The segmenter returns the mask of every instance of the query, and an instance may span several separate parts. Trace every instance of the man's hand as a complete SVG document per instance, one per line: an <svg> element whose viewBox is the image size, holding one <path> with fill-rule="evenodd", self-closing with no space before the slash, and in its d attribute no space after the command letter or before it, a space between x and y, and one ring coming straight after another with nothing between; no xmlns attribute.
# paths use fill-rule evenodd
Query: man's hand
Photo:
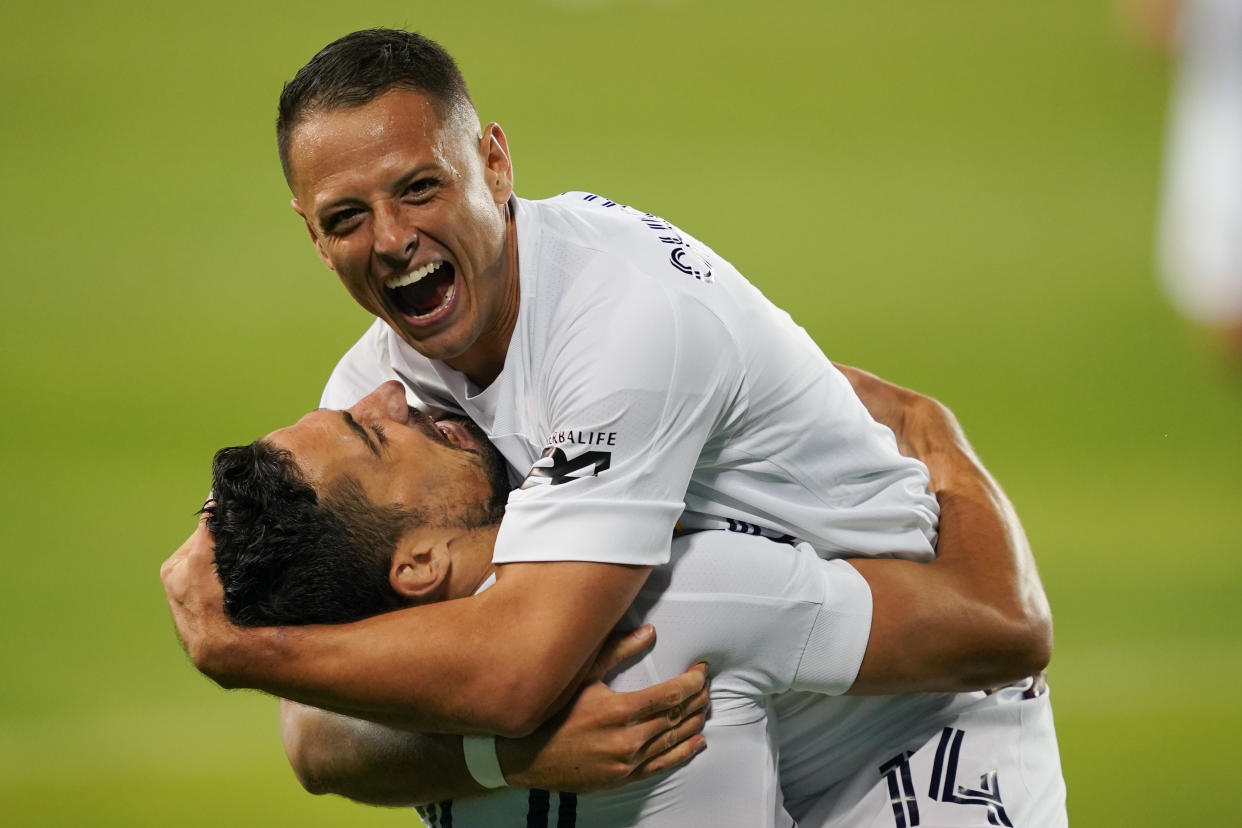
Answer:
<svg viewBox="0 0 1242 828"><path fill-rule="evenodd" d="M241 630L228 619L223 610L223 590L214 568L214 541L207 529L203 514L196 530L162 566L160 573L177 633L187 654L196 667L214 680L227 687L227 677L222 673L221 657L240 636Z"/></svg>
<svg viewBox="0 0 1242 828"><path fill-rule="evenodd" d="M604 676L620 663L648 649L654 643L655 631L648 625L629 634L611 638L602 649L585 684L568 706L526 739L497 741L501 766L510 785L581 792L614 788L683 764L707 746L702 734L708 697L705 664L696 665L680 676L647 689L617 694L601 682Z"/></svg>
<svg viewBox="0 0 1242 828"><path fill-rule="evenodd" d="M702 728L707 697L701 664L667 682L633 693L614 693L597 682L618 663L648 649L655 637L648 625L627 635L611 637L593 666L586 685L556 721L521 739L496 739L503 769L510 785L585 792L615 787L682 764L703 748ZM410 805L475 796L487 792L472 780L464 764L460 737L403 731L285 701L282 705L282 729L289 761L305 789L316 794L334 793L368 804L388 806Z"/></svg>

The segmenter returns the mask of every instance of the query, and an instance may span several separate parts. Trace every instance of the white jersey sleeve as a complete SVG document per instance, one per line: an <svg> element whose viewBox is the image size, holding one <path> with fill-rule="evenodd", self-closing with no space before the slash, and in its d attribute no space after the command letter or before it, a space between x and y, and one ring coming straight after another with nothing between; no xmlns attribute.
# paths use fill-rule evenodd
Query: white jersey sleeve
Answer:
<svg viewBox="0 0 1242 828"><path fill-rule="evenodd" d="M618 276L632 287L599 294L574 286L561 300L578 306L556 315L568 323L551 337L532 404L543 407L538 419L547 424L547 450L510 498L496 547L494 561L575 560L654 565L666 562L675 522L683 510L687 487L705 443L740 390L739 359L721 356L732 346L728 332L703 305L677 302L657 281L631 268ZM595 287L607 281L587 276L580 284ZM614 259L587 265L619 269Z"/></svg>
<svg viewBox="0 0 1242 828"><path fill-rule="evenodd" d="M864 578L844 560L824 561L809 544L792 545L729 532L703 531L675 539L670 564L654 569L625 618L633 626L651 622L658 631L658 642L651 655L609 681L615 689L637 689L673 677L697 660L708 660L713 677L713 704L718 713L726 698L755 698L799 690L828 695L841 695L852 685L865 652L871 626L872 600Z"/></svg>

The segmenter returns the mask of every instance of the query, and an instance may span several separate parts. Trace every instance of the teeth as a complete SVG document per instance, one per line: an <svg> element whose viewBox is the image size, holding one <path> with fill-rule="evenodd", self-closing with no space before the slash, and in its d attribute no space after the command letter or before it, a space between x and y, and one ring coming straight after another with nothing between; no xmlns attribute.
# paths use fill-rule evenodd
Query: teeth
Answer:
<svg viewBox="0 0 1242 828"><path fill-rule="evenodd" d="M435 261L415 270L408 274L391 278L384 285L389 289L395 289L407 286L415 283L435 272L443 262L439 261Z"/></svg>

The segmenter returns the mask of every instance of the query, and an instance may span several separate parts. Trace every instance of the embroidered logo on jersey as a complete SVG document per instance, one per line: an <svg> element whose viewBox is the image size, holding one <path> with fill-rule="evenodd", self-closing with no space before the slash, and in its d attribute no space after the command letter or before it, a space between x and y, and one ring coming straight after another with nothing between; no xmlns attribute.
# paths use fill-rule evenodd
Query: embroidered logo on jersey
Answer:
<svg viewBox="0 0 1242 828"><path fill-rule="evenodd" d="M643 213L633 208L588 193L583 196L583 200L607 208L617 207L626 212L637 216L644 225L659 234L658 238L662 243L670 246L669 262L677 270L698 280L713 283L712 264L708 257L693 247L689 240L683 237L676 227L659 217L649 213Z"/></svg>
<svg viewBox="0 0 1242 828"><path fill-rule="evenodd" d="M550 447L565 445L598 446L616 446L617 431L590 431L566 429L552 432L547 441Z"/></svg>
<svg viewBox="0 0 1242 828"><path fill-rule="evenodd" d="M673 225L658 217L648 213L641 216L643 224L660 234L658 238L663 243L671 246L670 262L674 268L687 275L691 275L698 279L709 283L713 282L711 262L692 246Z"/></svg>
<svg viewBox="0 0 1242 828"><path fill-rule="evenodd" d="M525 489L540 485L558 485L584 478L596 476L610 467L611 459L611 452L601 451L585 451L570 459L562 448L549 446L544 451L540 459L536 461L520 488Z"/></svg>

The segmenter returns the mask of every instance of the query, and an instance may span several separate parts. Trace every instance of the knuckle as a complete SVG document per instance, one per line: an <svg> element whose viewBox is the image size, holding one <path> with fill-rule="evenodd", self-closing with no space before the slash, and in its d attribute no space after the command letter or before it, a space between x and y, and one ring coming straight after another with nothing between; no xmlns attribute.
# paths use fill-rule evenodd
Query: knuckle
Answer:
<svg viewBox="0 0 1242 828"><path fill-rule="evenodd" d="M609 754L618 762L631 762L634 754L641 746L639 743L641 738L632 732L627 731L618 735L613 742L612 749Z"/></svg>

